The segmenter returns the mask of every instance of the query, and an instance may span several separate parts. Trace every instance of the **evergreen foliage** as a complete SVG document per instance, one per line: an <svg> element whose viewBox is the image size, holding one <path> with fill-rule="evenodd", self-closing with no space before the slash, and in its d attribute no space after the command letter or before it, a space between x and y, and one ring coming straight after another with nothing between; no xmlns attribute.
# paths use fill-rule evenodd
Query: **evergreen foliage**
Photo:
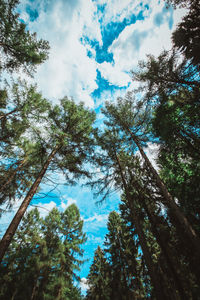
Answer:
<svg viewBox="0 0 200 300"><path fill-rule="evenodd" d="M20 147L28 144L29 157L36 157L33 163L30 167L35 171L31 173L32 181L28 189L26 188L27 193L21 205L6 232L0 243L0 257L2 258L30 202L37 191L40 184L44 179L47 172L52 172L58 170L64 174L68 183L75 184L77 179L83 176L90 177L89 171L85 168L85 164L88 163L90 158L93 153L93 141L92 134L94 130L92 126L95 119L95 114L84 107L83 103L75 104L73 100L70 100L66 97L60 101L60 105L56 105L51 107L47 106L46 117L44 118L40 117L39 122L28 127L26 135L23 134L20 140ZM16 181L18 179L20 174L15 174ZM18 183L23 185L23 180Z"/></svg>
<svg viewBox="0 0 200 300"><path fill-rule="evenodd" d="M82 230L83 224L77 207L73 204L63 212L59 212L55 207L43 220L37 209L33 209L23 218L20 226L11 244L2 264L0 269L1 277L0 282L1 286L0 295L0 299L42 299L55 299L62 300L73 299L78 300L82 298L79 290L73 283L74 278L78 279L75 272L79 270L80 266L83 262L81 258L83 254L81 246L86 240L85 235Z"/></svg>
<svg viewBox="0 0 200 300"><path fill-rule="evenodd" d="M17 71L21 68L25 71L30 75L32 74L35 69L37 65L45 61L48 57L49 43L43 39L37 40L36 33L31 33L27 30L27 26L24 22L20 21L18 12L16 14L16 8L19 4L19 0L0 0L0 48L1 52L0 71L1 72L5 70L10 72Z"/></svg>
<svg viewBox="0 0 200 300"><path fill-rule="evenodd" d="M102 111L106 117L104 131L99 133L96 139L102 151L96 152L96 163L101 172L100 178L90 183L95 190L97 195L102 195L102 201L115 190L120 191L122 195L120 209L121 213L120 217L114 212L109 216L108 225L109 232L105 242L105 251L110 268L110 298L129 299L131 292L137 300L138 291L141 299L198 299L200 282L199 255L200 239L199 216L199 145L200 139L199 116L200 83L198 62L193 51L186 53L192 43L188 41L186 48L182 48L184 56L180 61L179 54L175 48L170 53L164 52L156 58L151 55L147 56L147 60L139 63L139 68L137 72L132 72L133 80L137 80L141 84L138 89L113 103L106 102L105 107ZM136 246L131 249L133 268L130 273L137 284L128 285L130 262L124 248L123 241L127 247L129 243L126 239L126 230L122 231L122 223L128 226L128 232ZM157 145L157 170L153 165L145 150L151 144ZM198 7L193 7L191 3L190 14L183 22L188 18L194 22L199 20L194 16ZM121 228L122 237L118 235L117 228ZM141 254L139 258L133 256L137 253ZM188 29L188 25L184 23L184 27ZM92 285L87 293L91 293ZM176 48L179 45L174 41ZM187 35L191 37L189 30ZM121 255L125 253L122 260ZM115 267L117 276L115 277ZM114 295L118 287L118 292Z"/></svg>
<svg viewBox="0 0 200 300"><path fill-rule="evenodd" d="M53 300L82 299L80 291L73 283L79 280L77 272L83 262L81 245L85 242L86 238L82 230L83 224L77 207L73 204L63 212L53 209L44 220L36 209L24 215L30 203L39 190L41 183L46 183L52 172L61 172L65 175L67 184L75 184L80 177L88 177L88 183L103 201L114 191L120 192L121 200L118 212L114 211L110 213L107 225L108 229L103 248L97 247L87 280L89 287L85 298L89 300L129 300L133 299L186 300L198 299L200 292L200 150L200 126L199 25L199 1L168 0L167 3L188 8L188 12L172 35L173 48L170 52L164 51L157 58L148 54L146 61L139 62L139 67L137 71L132 72L133 80L139 81L139 88L113 103L106 102L102 112L105 118L103 130L94 129L95 114L81 103L77 104L72 100L65 97L56 105L52 105L37 91L37 87L20 80L4 84L0 91L0 203L10 208L20 197L25 198L0 243L0 255L2 262L0 269L0 299L30 299ZM46 41L36 39L36 34L30 33L19 19L16 9L19 0L0 0L0 48L1 54L0 71L14 72L22 68L31 75L37 65L47 58L49 46ZM157 148L156 167L147 153L148 147L153 144ZM92 164L100 170L100 176L94 179L88 165Z"/></svg>

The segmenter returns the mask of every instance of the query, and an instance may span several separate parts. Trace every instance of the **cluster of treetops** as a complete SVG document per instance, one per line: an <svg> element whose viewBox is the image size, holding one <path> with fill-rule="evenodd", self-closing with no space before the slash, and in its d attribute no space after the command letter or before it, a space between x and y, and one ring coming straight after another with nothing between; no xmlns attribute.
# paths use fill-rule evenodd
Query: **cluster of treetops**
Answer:
<svg viewBox="0 0 200 300"><path fill-rule="evenodd" d="M24 81L10 79L8 83L3 78L5 73L11 75L23 69L32 77L37 65L48 59L49 43L38 39L35 33L30 33L25 24L20 21L16 9L19 0L0 0L0 47L1 51L0 70L1 83L0 96L0 193L1 215L21 199L22 203L0 242L0 299L22 300L27 299L51 300L83 299L80 290L74 282L79 280L77 272L84 261L82 246L86 239L82 230L83 224L77 207L73 204L63 212L53 208L45 218L41 217L37 209L33 209L25 213L33 197L39 193L40 184L51 182L51 174L61 173L65 175L67 185L75 184L79 178L87 178L87 183L103 201L112 193L116 191L121 194L121 202L119 212L111 211L108 221L108 229L103 248L97 247L88 277L88 289L85 298L89 300L130 299L185 300L200 299L200 55L200 0L169 0L168 4L187 7L187 13L172 35L173 47L171 51L164 51L156 58L149 54L146 60L139 63L138 72L132 72L133 80L140 82L140 87L111 103L107 102L102 110L104 117L103 130L99 130L95 124L95 112L65 97L56 106L44 98L34 85L30 85ZM156 168L147 155L145 149L152 144L157 150ZM92 173L92 169L101 171Z"/></svg>

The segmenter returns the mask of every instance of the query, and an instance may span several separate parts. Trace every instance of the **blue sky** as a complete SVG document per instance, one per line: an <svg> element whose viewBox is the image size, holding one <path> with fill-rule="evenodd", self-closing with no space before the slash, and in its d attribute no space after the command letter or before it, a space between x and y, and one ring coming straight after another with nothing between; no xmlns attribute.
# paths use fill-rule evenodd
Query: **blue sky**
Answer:
<svg viewBox="0 0 200 300"><path fill-rule="evenodd" d="M86 105L97 112L97 121L101 126L102 118L100 110L106 100L114 101L118 96L122 96L138 85L131 80L130 71L136 69L138 61L144 59L147 53L158 55L163 49L170 49L171 45L170 35L175 26L184 14L183 10L166 9L164 1L148 0L141 1L135 0L34 0L22 0L19 9L20 17L28 26L31 31L36 31L38 37L49 40L51 48L49 60L39 67L34 79L45 97L54 102L66 95L74 98L76 102L84 101ZM85 251L85 258L90 260L83 267L80 275L83 279L82 286L84 290L84 279L87 275L93 256L94 251L98 245L102 245L106 229L107 218L110 211L117 210L119 201L118 195L114 195L100 206L96 206L92 193L89 188L84 188L79 185L73 187L60 185L56 191L50 193L48 197L32 201L48 209L58 206L62 210L72 203L76 203L85 222L84 229L88 236L88 240L84 247ZM1 219L1 224L7 224L13 212ZM48 192L52 188L44 185L44 191ZM64 178L60 174L59 183L63 182ZM42 214L45 215L45 210L41 210Z"/></svg>

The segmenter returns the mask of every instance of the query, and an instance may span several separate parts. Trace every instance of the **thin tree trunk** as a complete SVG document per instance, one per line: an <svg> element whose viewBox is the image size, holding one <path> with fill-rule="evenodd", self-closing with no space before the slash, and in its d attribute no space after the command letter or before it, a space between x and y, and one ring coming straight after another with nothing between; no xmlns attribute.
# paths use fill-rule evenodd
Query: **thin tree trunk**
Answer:
<svg viewBox="0 0 200 300"><path fill-rule="evenodd" d="M166 263L169 269L170 275L169 277L174 279L174 283L176 287L179 292L180 297L182 297L178 299L185 300L189 299L188 298L185 294L185 292L182 283L179 278L179 276L176 271L178 268L177 264L173 259L174 256L171 251L168 245L164 239L162 234L160 234L157 228L157 223L154 211L153 209L149 209L148 205L146 204L146 200L144 194L143 196L144 191L134 179L134 187L138 193L143 206L149 219L152 231L160 247L166 260ZM130 171L130 175L133 180L133 176ZM145 191L145 192L149 193L146 191Z"/></svg>
<svg viewBox="0 0 200 300"><path fill-rule="evenodd" d="M14 217L7 230L2 239L0 243L0 264L5 254L17 229L20 222L26 211L29 204L37 190L38 187L42 179L46 172L51 161L55 155L58 150L58 145L51 153L48 158L46 162L40 172L35 181L32 185L30 189L20 207Z"/></svg>
<svg viewBox="0 0 200 300"><path fill-rule="evenodd" d="M21 169L24 165L26 161L25 159L24 159L15 170L9 178L5 183L5 184L2 185L0 189L0 193L4 191L6 187L10 184L19 170L21 170Z"/></svg>
<svg viewBox="0 0 200 300"><path fill-rule="evenodd" d="M37 278L34 282L34 285L32 291L30 300L34 300L36 292L37 286Z"/></svg>
<svg viewBox="0 0 200 300"><path fill-rule="evenodd" d="M17 288L16 288L13 293L12 296L11 300L14 300L15 296L17 293Z"/></svg>
<svg viewBox="0 0 200 300"><path fill-rule="evenodd" d="M141 246L145 261L146 262L150 277L152 281L153 287L154 287L157 300L164 299L168 300L165 297L165 291L163 291L160 281L162 280L157 272L157 271L153 263L151 255L149 250L147 244L146 238L142 229L142 226L140 221L135 211L136 210L132 208L131 211L132 216L134 221L136 231L138 235ZM127 199L129 203L130 208L132 207L130 201L131 200Z"/></svg>
<svg viewBox="0 0 200 300"><path fill-rule="evenodd" d="M170 274L169 278L174 280L174 283L179 293L180 297L180 298L177 299L186 300L189 298L185 295L185 292L182 283L179 279L179 276L176 271L175 266L177 267L177 263L173 261L173 255L166 242L163 238L162 233L161 236L159 232L158 232L155 218L154 214L152 212L151 213L143 198L143 202L144 208L146 212L151 225L152 231L155 236L158 243L161 249L166 260L166 263L169 269Z"/></svg>
<svg viewBox="0 0 200 300"><path fill-rule="evenodd" d="M155 180L156 180L157 184L157 185L160 189L166 201L167 205L171 210L174 216L178 221L181 225L185 233L190 241L193 245L196 253L196 257L198 258L198 261L200 261L200 239L192 227L189 223L186 217L182 212L178 205L175 202L173 198L169 192L166 186L161 179L159 175L152 165L150 161L145 153L142 148L137 138L133 134L129 128L128 130L134 142L137 146L147 166L152 173Z"/></svg>
<svg viewBox="0 0 200 300"><path fill-rule="evenodd" d="M117 153L116 156L117 162L119 167L122 180L123 186L129 205L131 209L131 213L133 218L136 231L138 235L142 250L148 270L153 286L155 290L156 298L158 300L162 300L166 299L164 292L160 283L160 278L154 265L152 261L151 255L149 250L147 244L146 238L144 232L143 232L141 223L135 210L132 206L132 201L123 173L120 162L118 158Z"/></svg>
<svg viewBox="0 0 200 300"><path fill-rule="evenodd" d="M8 118L6 117L16 112L18 110L16 109L15 109L13 110L8 113L1 115L0 116L0 120L6 118Z"/></svg>

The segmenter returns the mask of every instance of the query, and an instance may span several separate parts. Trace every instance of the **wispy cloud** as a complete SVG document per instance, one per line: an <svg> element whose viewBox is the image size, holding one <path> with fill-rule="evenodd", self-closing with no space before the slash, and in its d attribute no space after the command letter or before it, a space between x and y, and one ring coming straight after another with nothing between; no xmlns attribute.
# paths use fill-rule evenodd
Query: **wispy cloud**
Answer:
<svg viewBox="0 0 200 300"><path fill-rule="evenodd" d="M90 217L86 219L84 219L84 222L94 222L92 221L99 222L105 222L107 220L108 216L108 214L101 214L99 215L95 213L94 216Z"/></svg>

